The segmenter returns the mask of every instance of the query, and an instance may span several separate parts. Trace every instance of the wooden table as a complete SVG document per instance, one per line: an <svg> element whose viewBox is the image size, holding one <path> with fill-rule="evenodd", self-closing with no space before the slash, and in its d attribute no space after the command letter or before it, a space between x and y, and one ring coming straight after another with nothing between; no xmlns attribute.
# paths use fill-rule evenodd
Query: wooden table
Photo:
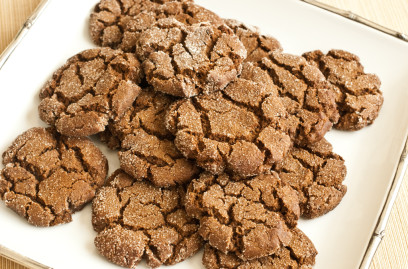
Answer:
<svg viewBox="0 0 408 269"><path fill-rule="evenodd" d="M371 265L371 269L381 269L385 268L400 269L404 269L408 268L408 175L406 175L388 224L385 237L378 250ZM408 34L408 0L319 0L322 2L342 9L349 10L355 13L389 28ZM35 8L39 4L40 0L0 0L0 52L2 52L12 40L29 15ZM0 256L0 269L22 269L26 268L1 257Z"/></svg>

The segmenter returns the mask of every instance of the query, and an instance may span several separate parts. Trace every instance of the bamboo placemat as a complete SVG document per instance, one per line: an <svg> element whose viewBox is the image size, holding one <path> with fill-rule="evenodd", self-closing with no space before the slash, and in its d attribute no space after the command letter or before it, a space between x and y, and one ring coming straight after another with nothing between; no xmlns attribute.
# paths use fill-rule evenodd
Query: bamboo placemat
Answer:
<svg viewBox="0 0 408 269"><path fill-rule="evenodd" d="M386 235L375 256L370 269L381 269L385 268L400 269L404 269L408 268L408 176L407 174L393 209L391 215L386 231ZM394 30L408 34L408 0L319 0L319 1L345 10L349 10L361 16ZM0 0L0 52L2 52L12 40L27 18L32 12L41 0ZM26 267L21 266L0 256L0 269L25 269Z"/></svg>

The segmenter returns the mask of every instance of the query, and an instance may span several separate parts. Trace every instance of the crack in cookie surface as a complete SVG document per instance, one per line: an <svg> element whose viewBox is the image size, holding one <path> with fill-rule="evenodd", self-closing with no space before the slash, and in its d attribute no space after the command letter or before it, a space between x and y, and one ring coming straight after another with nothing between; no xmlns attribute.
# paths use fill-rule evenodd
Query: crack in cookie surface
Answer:
<svg viewBox="0 0 408 269"><path fill-rule="evenodd" d="M103 185L107 172L108 167L107 160L96 146L86 138L77 138L61 136L51 129L37 128L32 128L19 136L3 154L3 163L6 167L1 171L0 180L0 196L10 208L23 217L32 225L47 227L72 221L71 215L93 199L97 188Z"/></svg>
<svg viewBox="0 0 408 269"><path fill-rule="evenodd" d="M196 253L202 246L203 242L198 233L198 222L186 214L183 205L185 192L182 186L167 189L156 187L147 182L136 181L121 170L117 170L110 178L107 185L99 190L93 202L92 215L93 228L99 233L95 239L95 245L100 253L112 262L125 267L134 268L144 256L149 267L157 267L163 264L170 265L183 261Z"/></svg>
<svg viewBox="0 0 408 269"><path fill-rule="evenodd" d="M301 146L294 146L280 165L276 168L282 181L288 184L298 191L301 211L302 216L308 218L314 218L325 214L334 209L341 201L347 190L346 186L342 184L347 172L345 164L342 157L334 153L331 144L324 138L313 145Z"/></svg>
<svg viewBox="0 0 408 269"><path fill-rule="evenodd" d="M364 68L360 62L359 57L349 52L341 50L330 50L326 55L318 50L305 53L303 56L311 63L320 69L330 83L336 95L336 100L340 116L339 121L335 124L335 128L342 130L359 130L372 123L377 118L383 103L383 96L380 90L381 82L377 75L364 73Z"/></svg>
<svg viewBox="0 0 408 269"><path fill-rule="evenodd" d="M115 120L119 119L132 104L134 100L140 92L139 84L142 78L140 63L132 54L127 54L120 51L107 48L99 48L84 51L70 58L67 63L57 70L43 88L40 93L41 102L38 108L40 117L44 121L49 124L54 125L59 132L65 135L80 136L86 136L102 132L110 119Z"/></svg>
<svg viewBox="0 0 408 269"><path fill-rule="evenodd" d="M299 203L296 191L287 185L283 184L276 174L262 175L249 179L244 180L223 174L216 176L204 171L198 179L192 181L188 188L186 196L185 207L188 214L200 220L199 234L213 247L224 253L232 253L243 260L251 260L267 256L280 251L284 247L288 245L292 237L291 227L296 225L299 214Z"/></svg>

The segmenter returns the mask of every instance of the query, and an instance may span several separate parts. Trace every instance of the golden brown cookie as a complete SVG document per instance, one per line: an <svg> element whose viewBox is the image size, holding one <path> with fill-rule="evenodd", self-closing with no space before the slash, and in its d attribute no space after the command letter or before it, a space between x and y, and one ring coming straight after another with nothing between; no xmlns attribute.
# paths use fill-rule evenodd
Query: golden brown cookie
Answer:
<svg viewBox="0 0 408 269"><path fill-rule="evenodd" d="M279 51L283 50L278 40L271 36L264 35L260 34L258 27L249 26L239 21L232 19L225 19L225 24L230 27L239 38L244 45L247 51L247 58L243 61L248 62L256 62L261 61L263 57L267 57L270 52L275 50Z"/></svg>
<svg viewBox="0 0 408 269"><path fill-rule="evenodd" d="M301 211L301 216L308 218L314 218L325 214L334 209L341 201L347 190L346 186L342 184L347 172L346 166L342 157L334 153L332 146L326 139L323 139L313 145L299 146L294 146L284 159L281 165L276 168L282 181L291 186L298 191Z"/></svg>
<svg viewBox="0 0 408 269"><path fill-rule="evenodd" d="M276 86L269 82L270 79L266 73L251 63L244 63L242 76L229 84L224 90L179 101L172 105L166 118L168 129L175 134L175 145L186 157L197 160L197 165L215 174L219 174L226 170L243 177L257 175L268 171L275 163L280 162L291 146L291 141L286 131L287 115L285 107L277 95Z"/></svg>
<svg viewBox="0 0 408 269"><path fill-rule="evenodd" d="M339 116L336 105L334 92L330 89L330 85L318 68L308 63L305 58L290 54L274 51L257 64L269 73L275 85L277 85L279 94L289 114L290 135L296 144L305 144L314 143L323 138L326 132L330 130L332 126L332 122L337 122Z"/></svg>
<svg viewBox="0 0 408 269"><path fill-rule="evenodd" d="M378 115L383 103L383 96L380 90L381 82L377 75L364 73L364 68L360 62L359 57L349 52L341 50L331 50L325 55L319 50L308 52L303 55L308 61L320 69L330 83L336 95L336 100L340 116L339 120L334 127L341 130L358 130L363 128L368 125L372 124Z"/></svg>
<svg viewBox="0 0 408 269"><path fill-rule="evenodd" d="M108 48L97 48L83 51L69 59L66 64L57 70L43 88L40 93L41 102L38 109L41 119L47 123L55 126L58 132L65 135L74 136L87 136L104 131L109 120L116 120L120 119L133 102L141 90L138 85L142 78L139 61L131 54Z"/></svg>
<svg viewBox="0 0 408 269"><path fill-rule="evenodd" d="M256 259L277 253L291 242L293 232L290 228L296 226L300 211L297 192L288 185L284 184L275 173L262 175L249 179L236 178L223 174L216 176L204 171L199 178L191 182L187 191L185 205L186 210L189 215L200 220L199 233L210 245L225 254L232 253L244 261Z"/></svg>
<svg viewBox="0 0 408 269"><path fill-rule="evenodd" d="M241 64L246 57L246 49L230 28L225 25L215 26L207 22L195 24L190 26L182 23L173 18L161 19L150 28L142 32L137 40L136 53L143 61L142 65L148 82L154 89L171 95L183 97L191 97L203 93L210 93L224 88L240 74L242 68Z"/></svg>
<svg viewBox="0 0 408 269"><path fill-rule="evenodd" d="M3 163L6 167L1 170L0 179L0 196L7 206L26 219L32 225L45 227L70 222L73 213L83 208L85 204L92 200L98 187L103 186L108 168L107 160L98 148L87 138L77 138L60 135L52 129L39 127L30 129L17 137L10 147L3 154Z"/></svg>
<svg viewBox="0 0 408 269"><path fill-rule="evenodd" d="M315 262L315 258L317 254L317 251L311 241L302 231L295 227L292 231L292 238L289 244L274 254L261 258L248 261L243 261L232 253L225 254L212 247L208 244L205 245L203 259L203 264L206 269L258 269L262 268L273 269L281 269L285 268L298 269L310 269Z"/></svg>
<svg viewBox="0 0 408 269"><path fill-rule="evenodd" d="M98 191L93 202L92 213L92 219L93 227L98 233L95 239L95 245L99 252L110 261L123 267L134 268L145 257L148 267L157 267L163 264L168 265L176 264L194 255L203 246L203 241L198 233L198 222L187 215L183 206L184 189L180 187L166 189L155 187L149 183L136 181L121 170L117 170L109 179L107 184Z"/></svg>

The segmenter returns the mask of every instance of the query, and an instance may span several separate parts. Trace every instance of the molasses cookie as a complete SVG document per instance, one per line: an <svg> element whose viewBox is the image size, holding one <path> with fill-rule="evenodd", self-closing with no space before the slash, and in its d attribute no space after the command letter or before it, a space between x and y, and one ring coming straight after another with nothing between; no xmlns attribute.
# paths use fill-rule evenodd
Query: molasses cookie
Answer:
<svg viewBox="0 0 408 269"><path fill-rule="evenodd" d="M177 136L174 142L176 146L186 157L197 161L197 165L214 174L219 174L226 170L243 177L257 175L268 171L275 163L280 162L291 146L291 141L286 131L287 113L284 105L277 96L277 90L266 73L251 63L244 63L242 76L230 83L224 90L205 95L201 95L188 99L182 99L171 106L166 117L166 127Z"/></svg>
<svg viewBox="0 0 408 269"><path fill-rule="evenodd" d="M284 53L278 51L274 51L264 58L258 64L265 70L267 70L276 86L277 85L279 94L289 114L290 122L290 133L292 138L296 144L305 144L314 143L323 138L326 132L330 130L332 126L332 122L337 122L339 116L336 105L334 92L330 89L330 85L318 68L310 64L302 57Z"/></svg>
<svg viewBox="0 0 408 269"><path fill-rule="evenodd" d="M363 128L368 125L372 124L377 117L383 103L383 96L380 90L381 82L377 75L373 74L368 74L364 72L364 68L360 62L359 57L349 52L341 50L330 50L325 56L320 50L316 50L303 55L308 61L320 69L330 83L336 95L336 100L340 116L339 120L335 125L335 129L346 130L358 130Z"/></svg>
<svg viewBox="0 0 408 269"><path fill-rule="evenodd" d="M47 123L55 126L58 132L65 135L74 136L86 136L102 132L110 120L116 120L120 119L133 102L141 90L139 86L142 76L139 61L131 54L108 48L99 48L84 51L70 58L67 63L57 70L43 88L40 93L41 102L38 109L41 119Z"/></svg>
<svg viewBox="0 0 408 269"><path fill-rule="evenodd" d="M170 265L183 261L196 253L203 246L203 241L198 233L198 222L187 215L183 206L183 200L185 193L182 187L166 189L156 187L146 182L136 181L121 170L117 170L110 178L107 185L101 188L97 193L93 202L92 213L92 219L93 227L98 233L95 239L95 245L100 253L113 263L130 268L135 268L142 258L147 259L147 265L151 267L157 267L163 264Z"/></svg>
<svg viewBox="0 0 408 269"><path fill-rule="evenodd" d="M244 46L230 28L225 25L215 26L207 22L195 24L190 26L182 23L173 18L168 18L160 20L150 28L142 32L137 40L136 53L140 58L144 60L142 65L148 82L154 89L171 95L183 97L191 97L203 93L210 93L224 88L241 73L242 63L246 56L246 50Z"/></svg>
<svg viewBox="0 0 408 269"><path fill-rule="evenodd" d="M225 254L212 247L208 244L205 245L203 259L203 263L206 269L257 269L261 268L276 269L288 268L299 269L310 269L313 264L314 266L317 251L311 241L302 231L295 227L292 231L292 238L289 244L274 254L261 258L248 261L243 261L232 253Z"/></svg>
<svg viewBox="0 0 408 269"><path fill-rule="evenodd" d="M168 107L178 99L162 93L153 91L150 87L142 88L140 93L132 105L124 114L120 120L116 121L110 121L105 131L101 134L103 141L109 145L113 149L120 149L121 145L120 144L127 135L131 134L138 129L143 129L148 133L158 137L161 139L173 140L174 138L172 134L165 128L165 117Z"/></svg>
<svg viewBox="0 0 408 269"><path fill-rule="evenodd" d="M150 89L144 89L136 99L133 105L118 122L110 122L109 127L110 133L120 142L121 148L119 152L120 167L137 180L147 179L157 186L162 187L167 187L178 184L182 184L190 181L198 174L199 170L197 166L191 161L187 160L177 149L174 144L174 137L165 127L164 117L169 105L174 102L174 98L159 92L155 92Z"/></svg>
<svg viewBox="0 0 408 269"><path fill-rule="evenodd" d="M292 229L297 223L299 215L299 204L297 192L289 186L284 184L275 173L262 175L249 179L234 178L224 174L217 176L204 171L198 179L192 181L188 187L185 205L186 210L189 215L200 220L199 233L210 245L225 254L230 253L245 261L260 258L280 252L283 248L289 245L292 239Z"/></svg>
<svg viewBox="0 0 408 269"><path fill-rule="evenodd" d="M6 167L1 170L0 179L0 196L7 206L26 219L32 225L45 227L70 222L72 219L71 215L84 207L84 205L92 200L98 187L103 186L108 168L107 160L98 148L87 138L66 137L49 128L45 129L40 127L30 129L19 136L3 154L3 163Z"/></svg>
<svg viewBox="0 0 408 269"><path fill-rule="evenodd" d="M275 50L282 51L282 47L278 40L271 36L262 35L256 27L246 25L239 21L232 19L225 19L225 24L229 26L239 38L244 45L247 51L247 58L243 61L250 62L256 62L261 61L263 57L267 57L270 52Z"/></svg>
<svg viewBox="0 0 408 269"><path fill-rule="evenodd" d="M166 3L148 11L141 12L141 13L126 21L123 25L123 37L118 47L125 51L137 52L139 58L144 60L145 54L139 50L136 50L136 45L141 33L154 25L159 19L170 18L174 19L186 25L191 25L202 22L207 22L216 27L221 25L224 23L222 19L212 12L200 6L190 3L173 1Z"/></svg>
<svg viewBox="0 0 408 269"><path fill-rule="evenodd" d="M95 8L90 18L90 31L92 39L97 45L106 46L113 48L119 48L127 52L134 52L136 40L141 32L151 27L158 19L171 17L181 22L190 25L195 23L207 21L215 25L219 25L223 23L222 19L212 12L200 6L194 4L193 1L179 0L166 0L162 1L148 0L122 1L124 0L109 0L107 1L101 1Z"/></svg>
<svg viewBox="0 0 408 269"><path fill-rule="evenodd" d="M301 211L301 216L308 218L314 218L325 214L334 209L341 201L347 190L346 186L342 184L347 172L343 158L333 152L332 146L327 140L323 139L314 144L303 146L294 146L284 159L281 166L276 168L282 181L291 186L298 191Z"/></svg>

